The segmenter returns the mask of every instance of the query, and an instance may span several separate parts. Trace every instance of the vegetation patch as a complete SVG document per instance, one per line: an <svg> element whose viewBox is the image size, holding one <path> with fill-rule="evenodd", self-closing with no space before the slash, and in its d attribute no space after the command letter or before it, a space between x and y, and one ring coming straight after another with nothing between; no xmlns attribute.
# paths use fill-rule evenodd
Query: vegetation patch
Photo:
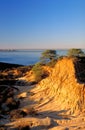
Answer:
<svg viewBox="0 0 85 130"><path fill-rule="evenodd" d="M32 70L34 73L35 77L35 81L38 82L47 77L48 76L47 72L43 69L43 67L41 63L37 63L33 66Z"/></svg>

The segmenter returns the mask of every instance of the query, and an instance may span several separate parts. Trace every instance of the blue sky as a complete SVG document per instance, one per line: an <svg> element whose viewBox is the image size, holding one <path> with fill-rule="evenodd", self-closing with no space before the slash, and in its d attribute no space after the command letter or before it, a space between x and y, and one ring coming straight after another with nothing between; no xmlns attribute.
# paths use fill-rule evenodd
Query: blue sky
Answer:
<svg viewBox="0 0 85 130"><path fill-rule="evenodd" d="M15 48L26 49L33 48L37 49L41 48L45 49L49 48L53 49L56 48L85 48L85 0L0 0L0 48L10 48L17 49Z"/></svg>

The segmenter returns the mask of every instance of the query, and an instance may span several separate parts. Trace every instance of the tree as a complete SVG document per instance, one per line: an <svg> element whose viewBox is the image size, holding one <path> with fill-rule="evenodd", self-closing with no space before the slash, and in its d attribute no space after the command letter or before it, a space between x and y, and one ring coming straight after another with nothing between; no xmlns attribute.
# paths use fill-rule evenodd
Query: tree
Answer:
<svg viewBox="0 0 85 130"><path fill-rule="evenodd" d="M67 53L68 56L85 56L84 52L80 49L78 49L72 48L74 49L69 49Z"/></svg>
<svg viewBox="0 0 85 130"><path fill-rule="evenodd" d="M56 50L44 50L46 51L42 52L42 56L39 58L46 63L56 59L57 57Z"/></svg>

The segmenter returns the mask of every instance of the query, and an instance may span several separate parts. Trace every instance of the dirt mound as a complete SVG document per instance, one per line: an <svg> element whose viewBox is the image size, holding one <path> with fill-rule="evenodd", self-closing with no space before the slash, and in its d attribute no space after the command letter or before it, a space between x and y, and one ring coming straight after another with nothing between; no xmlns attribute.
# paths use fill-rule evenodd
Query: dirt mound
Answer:
<svg viewBox="0 0 85 130"><path fill-rule="evenodd" d="M85 85L83 84L78 83L76 76L75 59L71 58L64 57L64 58L58 61L48 77L47 78L42 80L33 91L35 93L34 98L32 97L34 100L41 102L37 107L43 110L44 108L47 112L48 110L51 111L63 111L67 114L78 114L80 112L84 111L85 105L85 101L84 103L85 97ZM42 105L42 109L41 107Z"/></svg>

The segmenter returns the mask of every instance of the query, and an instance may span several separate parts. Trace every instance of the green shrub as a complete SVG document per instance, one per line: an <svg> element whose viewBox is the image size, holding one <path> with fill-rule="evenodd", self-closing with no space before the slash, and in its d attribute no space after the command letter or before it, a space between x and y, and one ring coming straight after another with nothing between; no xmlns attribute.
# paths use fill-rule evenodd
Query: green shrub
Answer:
<svg viewBox="0 0 85 130"><path fill-rule="evenodd" d="M57 61L57 60L54 59L47 63L48 66L53 67L54 67Z"/></svg>
<svg viewBox="0 0 85 130"><path fill-rule="evenodd" d="M42 52L40 59L42 63L47 63L52 61L53 60L57 59L58 54L57 56L56 51L57 50L46 50Z"/></svg>
<svg viewBox="0 0 85 130"><path fill-rule="evenodd" d="M41 63L37 63L33 66L32 70L34 73L36 82L39 82L40 81L47 76L46 72L44 71Z"/></svg>
<svg viewBox="0 0 85 130"><path fill-rule="evenodd" d="M67 56L73 56L71 57L81 56L85 56L84 52L80 49L71 48L73 49L69 49L67 53Z"/></svg>

